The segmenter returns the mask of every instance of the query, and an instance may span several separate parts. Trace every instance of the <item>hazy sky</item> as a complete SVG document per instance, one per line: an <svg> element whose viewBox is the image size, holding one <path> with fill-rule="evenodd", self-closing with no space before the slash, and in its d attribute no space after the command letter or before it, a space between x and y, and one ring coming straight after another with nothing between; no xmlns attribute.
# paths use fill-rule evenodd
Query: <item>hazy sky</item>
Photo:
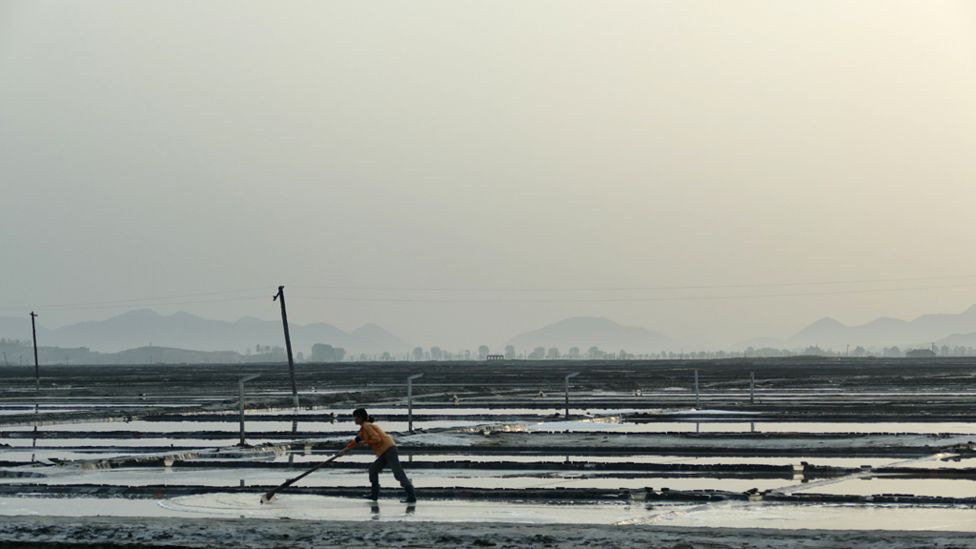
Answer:
<svg viewBox="0 0 976 549"><path fill-rule="evenodd" d="M230 320L245 315L275 319L274 288L284 282L294 321L328 321L346 329L375 320L413 343L452 346L502 342L514 333L573 315L601 315L694 341L720 344L756 335L786 336L822 315L848 322L963 309L976 302L976 3L931 1L577 1L261 2L0 1L0 315L21 315L36 307L48 325L105 317L142 304ZM772 284L923 278L961 278L786 286ZM684 290L619 290L663 286L711 286Z"/></svg>

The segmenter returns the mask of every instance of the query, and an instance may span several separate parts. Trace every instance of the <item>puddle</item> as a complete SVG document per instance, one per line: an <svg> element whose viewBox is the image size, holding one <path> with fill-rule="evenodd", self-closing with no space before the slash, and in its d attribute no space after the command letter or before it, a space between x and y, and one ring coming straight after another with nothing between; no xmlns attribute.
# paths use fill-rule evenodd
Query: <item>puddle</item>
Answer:
<svg viewBox="0 0 976 549"><path fill-rule="evenodd" d="M364 501L332 497L284 494L269 504L261 505L259 501L261 493L250 494L210 494L175 498L158 503L161 508L171 512L194 513L210 516L238 516L258 518L286 518L310 520L405 520L451 522L561 523L570 524L606 524L642 516L647 512L641 507L623 504L559 505L473 501L453 501L423 500L413 507L394 500L381 499L377 504Z"/></svg>

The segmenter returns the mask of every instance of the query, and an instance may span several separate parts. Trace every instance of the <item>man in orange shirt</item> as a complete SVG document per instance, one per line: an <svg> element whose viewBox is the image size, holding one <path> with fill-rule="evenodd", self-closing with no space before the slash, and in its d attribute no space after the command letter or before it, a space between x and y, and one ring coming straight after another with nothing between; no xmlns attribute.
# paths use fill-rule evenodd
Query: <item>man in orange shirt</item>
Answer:
<svg viewBox="0 0 976 549"><path fill-rule="evenodd" d="M367 498L376 501L379 495L379 473L388 466L407 494L404 503L415 503L416 499L413 485L406 475L400 463L396 446L393 438L376 425L373 418L362 407L353 411L354 422L360 427L358 435L343 449L343 453L350 451L358 445L364 443L368 444L378 458L369 466L369 478L371 485L371 493Z"/></svg>

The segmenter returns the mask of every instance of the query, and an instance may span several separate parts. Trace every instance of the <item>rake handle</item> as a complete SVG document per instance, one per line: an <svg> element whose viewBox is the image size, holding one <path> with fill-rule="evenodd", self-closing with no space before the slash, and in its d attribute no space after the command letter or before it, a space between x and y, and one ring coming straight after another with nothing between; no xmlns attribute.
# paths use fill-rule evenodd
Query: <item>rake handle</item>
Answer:
<svg viewBox="0 0 976 549"><path fill-rule="evenodd" d="M345 451L340 451L325 461L316 465L299 475L286 481L277 487L271 490L264 495L261 500L262 503L269 501L279 492L289 487L303 478L318 470L339 457L345 454Z"/></svg>

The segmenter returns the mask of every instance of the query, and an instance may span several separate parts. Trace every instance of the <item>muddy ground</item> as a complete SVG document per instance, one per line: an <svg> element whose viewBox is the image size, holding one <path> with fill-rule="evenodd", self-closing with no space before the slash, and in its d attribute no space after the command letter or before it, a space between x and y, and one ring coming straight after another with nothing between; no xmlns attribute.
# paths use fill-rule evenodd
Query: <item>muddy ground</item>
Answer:
<svg viewBox="0 0 976 549"><path fill-rule="evenodd" d="M976 538L971 534L944 532L899 532L650 527L625 525L517 525L490 523L381 523L269 520L162 519L26 517L7 517L0 525L0 547L172 547L285 547L297 549L331 547L471 547L478 548L551 547L572 548L577 547L691 549L730 549L734 548L773 549L792 548L796 549L831 548L888 549L915 548L940 549L976 547Z"/></svg>
<svg viewBox="0 0 976 549"><path fill-rule="evenodd" d="M297 381L301 391L344 387L359 391L368 389L380 392L394 385L402 388L408 375L424 373L417 386L452 392L476 389L561 389L564 374L582 372L573 382L574 386L612 391L650 390L690 386L694 369L699 370L702 390L748 389L750 372L755 372L759 389L805 389L920 391L972 390L976 384L976 360L968 358L898 359L856 359L802 357L786 358L709 360L601 361L597 360L569 361L420 362L296 364ZM237 391L237 379L243 375L262 374L247 386L256 391L285 390L288 386L288 368L282 364L234 364L230 365L152 365L84 366L42 365L41 374L45 395L146 398L150 401L175 394L183 399L233 397ZM0 379L4 384L5 397L33 397L33 367L0 366Z"/></svg>

